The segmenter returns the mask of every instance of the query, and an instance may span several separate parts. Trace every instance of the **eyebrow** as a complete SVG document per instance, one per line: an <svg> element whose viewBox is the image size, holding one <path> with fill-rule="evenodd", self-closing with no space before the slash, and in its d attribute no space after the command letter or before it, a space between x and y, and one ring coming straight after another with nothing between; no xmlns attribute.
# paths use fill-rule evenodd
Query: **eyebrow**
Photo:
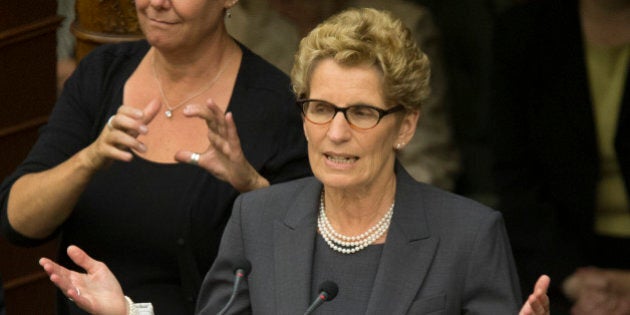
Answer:
<svg viewBox="0 0 630 315"><path fill-rule="evenodd" d="M368 106L385 110L388 110L388 108L383 108L379 106L372 104L367 103L365 102L359 101L357 102L348 104L344 107L359 106ZM312 100L323 101L327 103L332 104L336 106L341 107L340 105L334 103L324 99L314 98L310 99Z"/></svg>

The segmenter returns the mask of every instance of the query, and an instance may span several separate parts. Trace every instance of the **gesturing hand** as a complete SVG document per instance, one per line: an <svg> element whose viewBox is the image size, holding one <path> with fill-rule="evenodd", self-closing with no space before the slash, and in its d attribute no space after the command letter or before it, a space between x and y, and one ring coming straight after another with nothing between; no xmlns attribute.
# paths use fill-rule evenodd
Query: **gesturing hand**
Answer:
<svg viewBox="0 0 630 315"><path fill-rule="evenodd" d="M579 269L564 281L563 286L563 291L574 303L570 314L579 315L626 315L630 314L630 271L615 269L609 269L593 267L584 267Z"/></svg>
<svg viewBox="0 0 630 315"><path fill-rule="evenodd" d="M228 182L238 191L243 192L267 186L269 185L268 181L257 172L252 165L248 162L243 153L240 141L231 112L224 114L222 110L215 104L213 100L209 99L205 105L189 105L184 108L183 113L188 117L198 117L204 119L208 127L208 139L210 144L207 150L201 153L197 153L199 158L196 164L205 169L219 179ZM185 151L183 150L176 153L175 159L181 162L188 163L192 162L191 158L195 152Z"/></svg>
<svg viewBox="0 0 630 315"><path fill-rule="evenodd" d="M152 100L144 109L140 109L126 105L123 105L118 109L117 114L111 117L99 136L92 144L85 149L88 157L87 164L96 170L101 168L113 160L130 161L133 157L130 150L134 149L140 152L145 152L146 148L143 143L137 139L138 135L145 134L148 130L147 126L153 119L158 112L161 105L158 100Z"/></svg>
<svg viewBox="0 0 630 315"><path fill-rule="evenodd" d="M39 263L49 276L50 280L69 298L73 300L80 308L92 314L105 315L123 315L127 313L127 304L122 290L116 278L104 263L94 260L78 247L74 246L69 246L67 252L72 261L85 270L88 273L81 273L70 270L58 264L47 258L40 258Z"/></svg>
<svg viewBox="0 0 630 315"><path fill-rule="evenodd" d="M545 275L540 276L535 285L534 290L529 296L527 300L524 304L518 315L550 315L550 302L548 297L547 292L550 282L550 278Z"/></svg>

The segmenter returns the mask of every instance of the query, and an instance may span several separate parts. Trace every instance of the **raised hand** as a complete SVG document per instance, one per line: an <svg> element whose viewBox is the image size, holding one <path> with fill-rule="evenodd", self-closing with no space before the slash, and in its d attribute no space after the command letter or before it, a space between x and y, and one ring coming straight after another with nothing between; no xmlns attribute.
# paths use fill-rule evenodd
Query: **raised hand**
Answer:
<svg viewBox="0 0 630 315"><path fill-rule="evenodd" d="M199 153L182 150L176 153L175 159L180 162L197 164L201 167L205 169L219 179L229 183L238 191L243 192L259 188L268 186L269 182L256 171L252 165L248 162L243 153L240 141L231 112L224 114L222 110L215 104L213 100L209 99L205 105L189 105L184 108L183 113L188 117L198 117L204 119L208 127L208 139L210 144L207 150ZM193 158L194 154L198 155Z"/></svg>
<svg viewBox="0 0 630 315"><path fill-rule="evenodd" d="M529 296L527 300L524 304L518 315L550 315L550 303L549 299L547 295L547 291L550 283L550 279L547 275L542 275L537 281L535 285L534 290Z"/></svg>
<svg viewBox="0 0 630 315"><path fill-rule="evenodd" d="M614 293L600 290L586 289L579 295L579 298L575 302L571 310L571 315L626 315L630 314L630 301L627 296L624 300L624 298Z"/></svg>
<svg viewBox="0 0 630 315"><path fill-rule="evenodd" d="M134 157L129 150L136 150L139 152L146 152L146 148L144 144L137 139L138 135L147 133L148 129L147 125L151 122L159 110L161 105L159 100L153 100L143 109L139 109L131 106L123 105L119 108L116 114L110 118L97 139L89 146L85 149L87 154L89 163L94 169L99 169L106 165L112 160L129 161Z"/></svg>
<svg viewBox="0 0 630 315"><path fill-rule="evenodd" d="M592 267L585 267L577 270L574 274L567 278L563 284L563 292L575 302L570 312L574 315L626 315L630 314L630 271L614 269L607 269Z"/></svg>
<svg viewBox="0 0 630 315"><path fill-rule="evenodd" d="M94 260L78 247L74 246L69 246L67 252L72 261L85 270L88 273L81 273L70 270L58 264L47 258L40 258L39 263L49 276L50 280L69 298L75 302L80 308L92 314L103 315L123 315L127 314L127 303L120 285L115 277L104 263Z"/></svg>

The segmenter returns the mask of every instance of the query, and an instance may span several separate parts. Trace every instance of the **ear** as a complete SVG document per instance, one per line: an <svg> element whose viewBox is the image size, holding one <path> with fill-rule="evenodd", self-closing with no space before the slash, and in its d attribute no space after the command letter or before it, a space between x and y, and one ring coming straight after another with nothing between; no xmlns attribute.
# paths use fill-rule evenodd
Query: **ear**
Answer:
<svg viewBox="0 0 630 315"><path fill-rule="evenodd" d="M420 115L420 110L408 110L402 120L401 123L396 141L394 144L394 149L398 150L402 149L410 142L414 135L416 130L417 125Z"/></svg>
<svg viewBox="0 0 630 315"><path fill-rule="evenodd" d="M226 9L230 9L237 4L239 0L224 0L224 8Z"/></svg>
<svg viewBox="0 0 630 315"><path fill-rule="evenodd" d="M302 118L303 125L303 129L306 141L308 142L309 140L307 129L305 123L304 118Z"/></svg>

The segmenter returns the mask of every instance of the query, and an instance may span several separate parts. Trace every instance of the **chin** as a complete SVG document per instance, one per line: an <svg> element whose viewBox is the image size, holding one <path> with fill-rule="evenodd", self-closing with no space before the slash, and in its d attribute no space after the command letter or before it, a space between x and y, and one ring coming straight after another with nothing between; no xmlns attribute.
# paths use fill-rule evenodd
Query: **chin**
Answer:
<svg viewBox="0 0 630 315"><path fill-rule="evenodd" d="M356 187L357 183L361 182L357 177L352 174L333 172L318 172L314 171L315 177L321 181L325 187L339 189L343 189L347 188Z"/></svg>

